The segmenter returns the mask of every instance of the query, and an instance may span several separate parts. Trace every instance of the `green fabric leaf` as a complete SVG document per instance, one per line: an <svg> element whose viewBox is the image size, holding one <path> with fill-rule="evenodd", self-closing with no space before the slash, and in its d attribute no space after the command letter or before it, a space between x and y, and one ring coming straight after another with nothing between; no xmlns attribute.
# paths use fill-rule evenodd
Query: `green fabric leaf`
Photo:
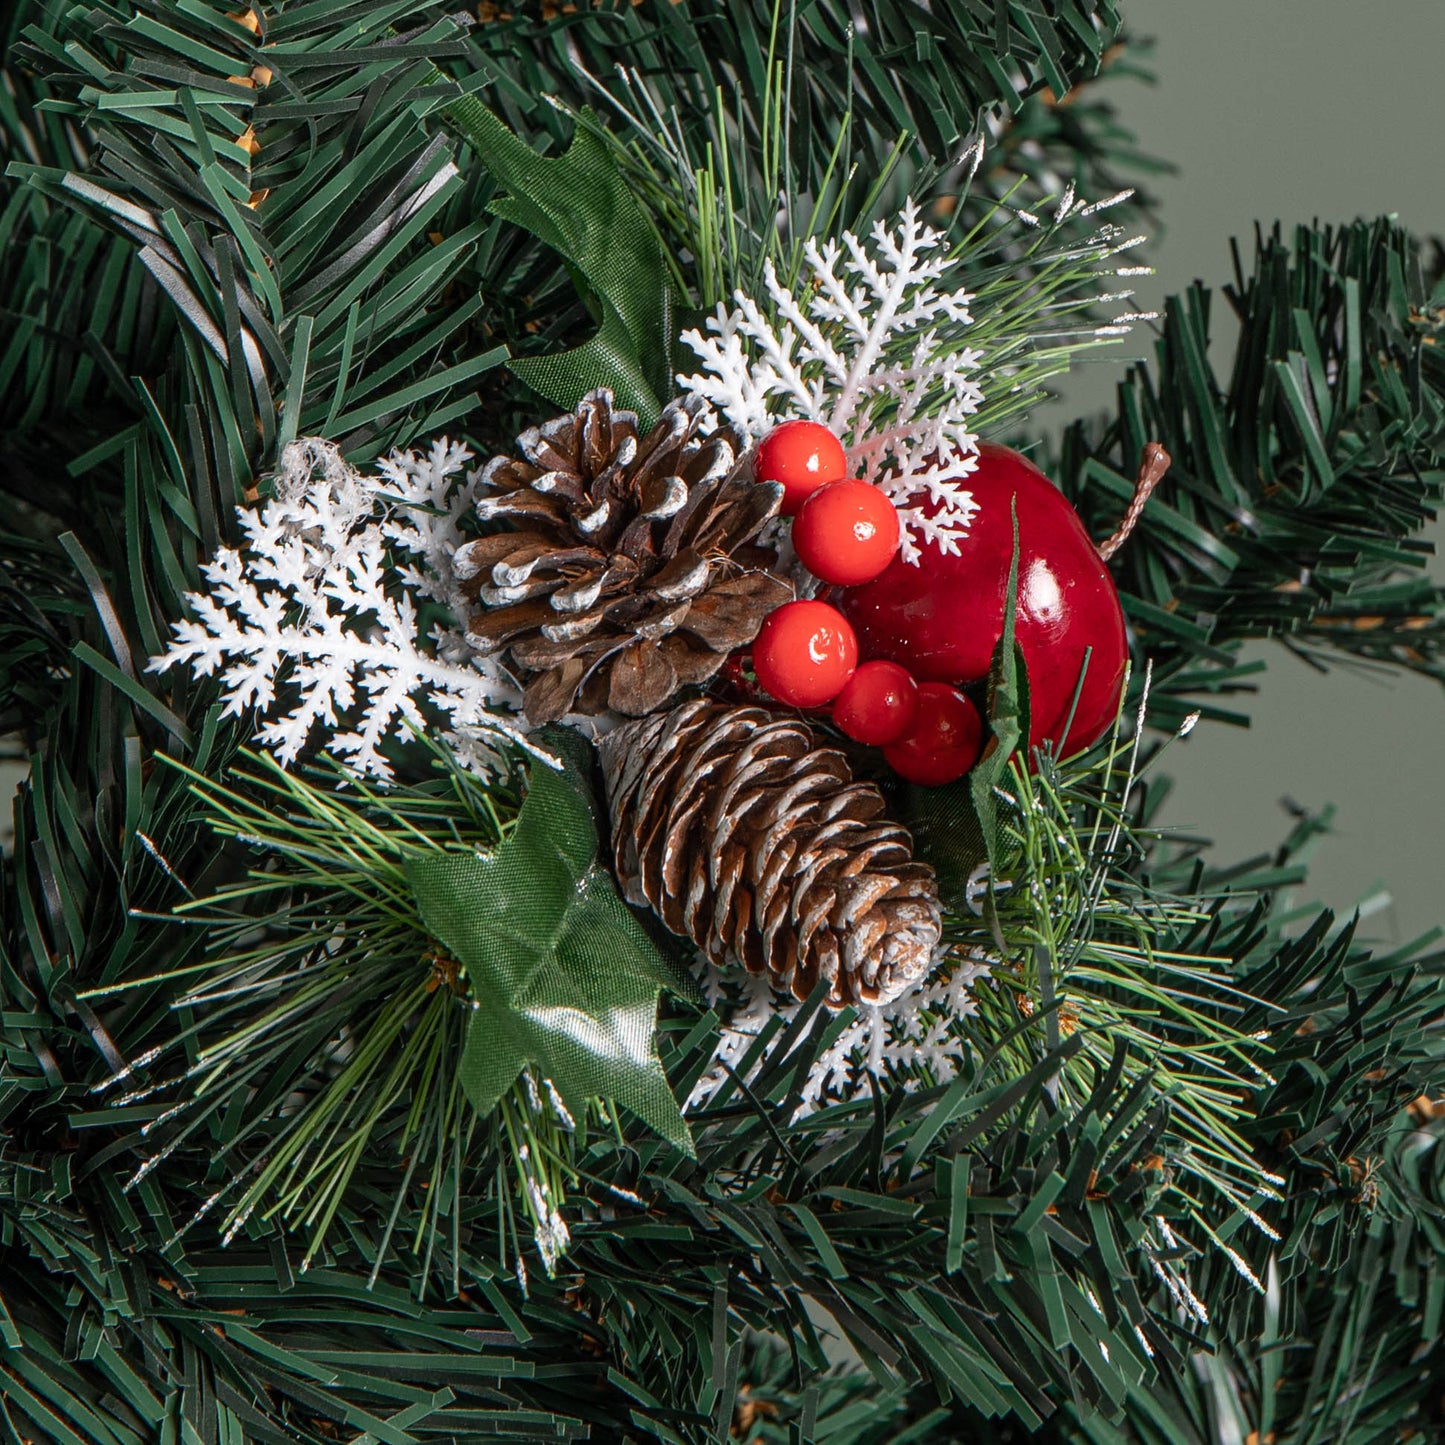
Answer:
<svg viewBox="0 0 1445 1445"><path fill-rule="evenodd" d="M918 853L935 868L941 901L950 909L960 910L967 906L967 882L974 869L987 860L997 869L999 853L998 797L995 789L1007 771L1009 760L1029 732L1026 667L1015 637L1019 552L1017 518L1015 512L1013 553L1006 591L1003 632L993 654L988 688L991 745L966 778L942 787L908 786L901 809L914 837Z"/></svg>
<svg viewBox="0 0 1445 1445"><path fill-rule="evenodd" d="M1019 563L1019 539L1016 503L1011 501L1013 532L1013 549L1007 585L1002 635L993 655L989 686L989 719L994 743L969 775L969 790L987 858L996 870L1000 851L997 786L1006 773L1010 758L1028 735L1026 667L1015 637Z"/></svg>
<svg viewBox="0 0 1445 1445"><path fill-rule="evenodd" d="M563 353L511 360L509 369L542 395L564 407L575 408L587 392L600 385L610 386L619 405L635 410L644 429L654 425L672 388L674 326L670 286L659 239L602 141L580 126L566 152L556 157L541 157L473 97L467 95L447 108L447 116L474 147L480 160L509 194L490 203L490 211L526 229L560 254L600 316L600 329L587 343Z"/></svg>
<svg viewBox="0 0 1445 1445"><path fill-rule="evenodd" d="M692 1154L691 1136L657 1057L655 1033L658 994L674 984L669 965L618 893L610 873L597 861L598 826L583 777L574 761L560 771L536 763L515 829L491 854L450 852L417 859L408 865L407 876L426 927L466 969L474 1006L460 1062L460 1082L477 1111L486 1116L529 1063L553 1083L571 1112L579 1113L589 1098L604 1097L629 1108L669 1143Z"/></svg>
<svg viewBox="0 0 1445 1445"><path fill-rule="evenodd" d="M945 908L956 914L968 909L967 886L970 875L988 856L968 777L937 788L908 783L901 796L900 812L914 838L915 854L935 869L940 900Z"/></svg>

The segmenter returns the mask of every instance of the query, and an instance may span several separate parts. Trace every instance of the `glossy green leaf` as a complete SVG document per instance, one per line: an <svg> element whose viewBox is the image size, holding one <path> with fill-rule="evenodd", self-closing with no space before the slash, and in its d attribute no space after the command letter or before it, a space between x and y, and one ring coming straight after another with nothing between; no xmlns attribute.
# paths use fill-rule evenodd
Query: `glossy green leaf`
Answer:
<svg viewBox="0 0 1445 1445"><path fill-rule="evenodd" d="M410 860L406 872L425 925L465 969L472 1010L459 1072L464 1087L477 1112L486 1116L529 1065L556 1087L572 1113L580 1115L586 1100L601 1097L626 1106L669 1142L691 1153L691 1137L659 1062L654 1034L659 993L676 983L667 962L620 896L610 873L597 859L597 821L575 765L558 770L536 762L517 823L509 837L489 854L447 853Z"/></svg>
<svg viewBox="0 0 1445 1445"><path fill-rule="evenodd" d="M1007 774L1009 761L1028 734L1026 666L1014 637L1018 584L1018 527L1014 516L1014 552L1006 586L1003 632L995 648L988 682L988 738L983 755L965 779L935 788L911 784L902 790L902 807L920 854L935 868L941 901L953 911L970 907L967 892L970 877L983 862L996 862L999 852L998 787Z"/></svg>
<svg viewBox="0 0 1445 1445"><path fill-rule="evenodd" d="M447 114L508 194L490 204L491 211L525 228L554 249L581 283L602 321L595 335L581 346L553 355L516 358L508 364L519 377L556 404L571 409L594 387L610 386L619 404L637 412L644 430L654 425L673 389L671 358L674 334L669 281L658 238L608 150L588 129L579 128L566 152L559 157L541 157L471 95L449 105Z"/></svg>

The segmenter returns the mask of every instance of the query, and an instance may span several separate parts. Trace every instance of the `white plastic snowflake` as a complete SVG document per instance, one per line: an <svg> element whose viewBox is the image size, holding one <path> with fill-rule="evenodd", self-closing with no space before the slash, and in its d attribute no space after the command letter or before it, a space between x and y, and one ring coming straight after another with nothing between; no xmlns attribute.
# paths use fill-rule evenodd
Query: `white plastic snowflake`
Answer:
<svg viewBox="0 0 1445 1445"><path fill-rule="evenodd" d="M842 440L855 476L877 483L900 507L903 559L917 564L920 542L930 541L946 554L956 554L978 505L962 483L977 466L977 439L968 425L983 395L971 378L981 354L946 342L940 327L971 325L970 294L938 285L952 265L947 237L920 221L917 206L909 201L892 229L879 221L866 242L845 231L839 241L807 241L798 296L781 282L770 261L763 276L771 310L739 290L735 308L707 319L707 334L692 329L681 338L700 357L701 371L677 378L682 389L703 395L718 415L753 443L779 422L796 416L823 422Z"/></svg>
<svg viewBox="0 0 1445 1445"><path fill-rule="evenodd" d="M254 707L263 723L256 737L288 766L318 731L325 748L360 773L389 780L392 769L380 749L386 740L440 719L445 741L469 765L485 769L495 763L494 743L522 740L520 732L496 710L518 696L511 680L470 651L456 625L439 624L426 639L419 634L419 605L438 602L461 616L451 562L459 517L473 501L473 477L462 473L472 454L463 446L437 440L426 454L392 454L374 476L360 475L329 442L308 438L286 447L271 501L238 514L246 542L241 550L222 548L202 571L210 589L187 596L192 617L174 625L171 645L148 665L152 672L185 665L198 675L220 674L231 715Z"/></svg>
<svg viewBox="0 0 1445 1445"><path fill-rule="evenodd" d="M868 1097L870 1076L907 1089L918 1085L925 1067L936 1084L954 1079L969 1048L951 1026L953 1020L975 1013L974 985L990 973L989 960L981 950L972 950L966 959L945 958L926 979L883 1008L861 1007L857 1018L816 1061L801 1091L800 1117L828 1103ZM774 1014L789 1022L803 1005L795 1000L780 1000L767 978L705 965L700 981L705 998L725 1020L710 1068L697 1082L688 1101L688 1109L701 1107L717 1092Z"/></svg>

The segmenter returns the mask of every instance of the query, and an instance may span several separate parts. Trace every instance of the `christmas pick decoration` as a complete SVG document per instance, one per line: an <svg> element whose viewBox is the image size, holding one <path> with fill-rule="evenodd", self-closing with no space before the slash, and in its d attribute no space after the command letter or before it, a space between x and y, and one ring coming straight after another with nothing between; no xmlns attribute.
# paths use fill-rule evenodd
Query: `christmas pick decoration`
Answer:
<svg viewBox="0 0 1445 1445"><path fill-rule="evenodd" d="M693 1153L692 1139L656 1054L655 1029L658 994L678 984L665 959L617 893L610 873L597 861L598 828L583 778L572 759L562 772L534 763L529 788L513 833L491 853L448 853L411 861L406 871L426 928L466 970L473 1010L459 1067L460 1081L474 1107L486 1116L529 1064L554 1085L569 1110L578 1115L589 1098L603 1097L625 1106L674 1146ZM565 756L572 751L554 731L545 741Z"/></svg>

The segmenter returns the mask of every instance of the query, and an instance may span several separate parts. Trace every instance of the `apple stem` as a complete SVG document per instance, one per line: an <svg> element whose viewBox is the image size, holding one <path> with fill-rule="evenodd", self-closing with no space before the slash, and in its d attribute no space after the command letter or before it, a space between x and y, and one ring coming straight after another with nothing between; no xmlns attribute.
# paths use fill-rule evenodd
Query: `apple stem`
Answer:
<svg viewBox="0 0 1445 1445"><path fill-rule="evenodd" d="M1112 536L1096 546L1100 557L1107 561L1118 551L1134 529L1152 492L1167 472L1171 463L1171 456L1160 443L1151 441L1144 446L1131 503Z"/></svg>

